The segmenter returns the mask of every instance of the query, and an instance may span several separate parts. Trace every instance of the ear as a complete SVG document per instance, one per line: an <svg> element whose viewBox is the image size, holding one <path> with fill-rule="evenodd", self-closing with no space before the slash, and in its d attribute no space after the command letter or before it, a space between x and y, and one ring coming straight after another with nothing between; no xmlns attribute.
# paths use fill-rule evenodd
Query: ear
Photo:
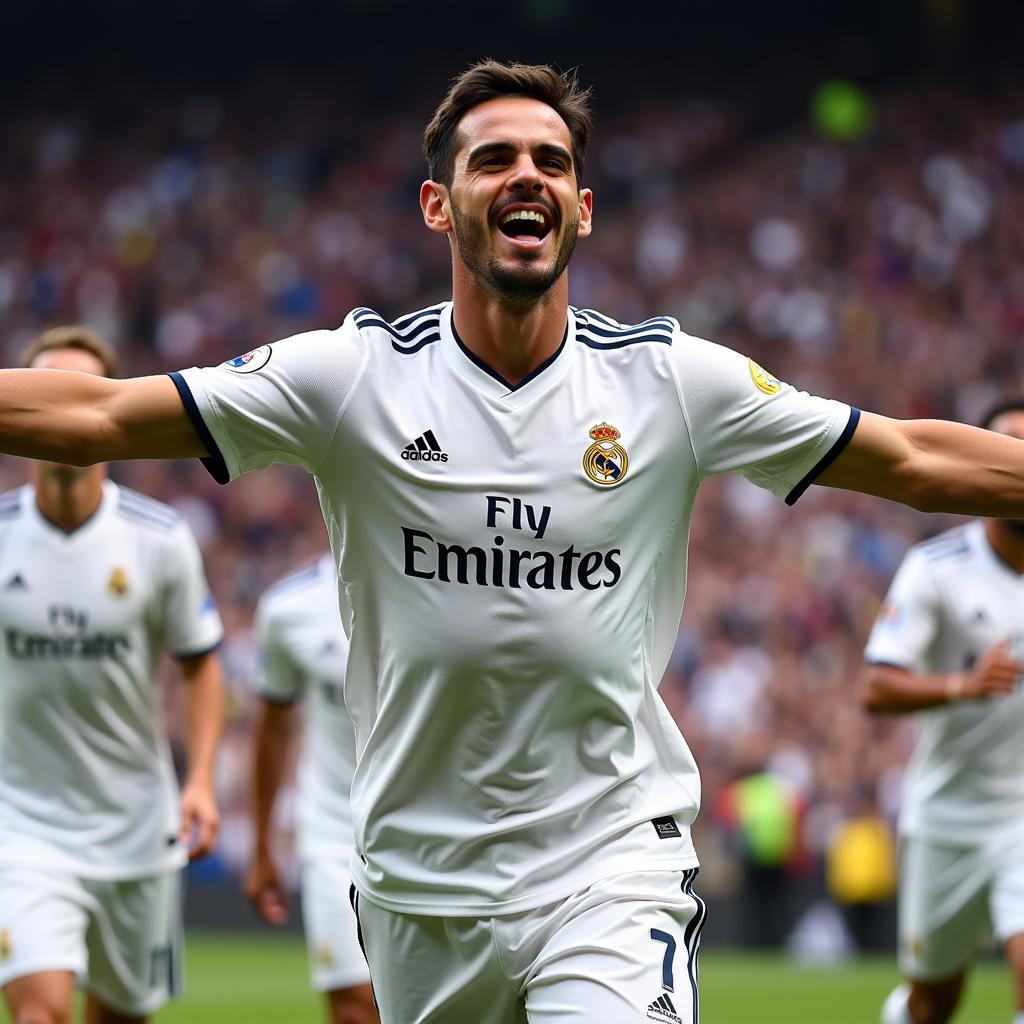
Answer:
<svg viewBox="0 0 1024 1024"><path fill-rule="evenodd" d="M428 179L421 185L420 194L420 203L424 222L429 229L438 233L449 233L452 229L448 200L448 190L446 186Z"/></svg>
<svg viewBox="0 0 1024 1024"><path fill-rule="evenodd" d="M582 238L589 236L592 230L593 196L592 190L588 189L581 189L579 192L579 226L577 237Z"/></svg>

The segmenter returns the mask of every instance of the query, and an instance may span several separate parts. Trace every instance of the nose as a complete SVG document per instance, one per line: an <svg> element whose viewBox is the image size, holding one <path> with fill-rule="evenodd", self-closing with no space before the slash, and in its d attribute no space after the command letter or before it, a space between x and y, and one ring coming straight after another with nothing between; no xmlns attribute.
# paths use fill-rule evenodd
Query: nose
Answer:
<svg viewBox="0 0 1024 1024"><path fill-rule="evenodd" d="M514 164L508 182L508 188L517 191L532 191L539 194L544 188L544 180L530 153L521 153Z"/></svg>

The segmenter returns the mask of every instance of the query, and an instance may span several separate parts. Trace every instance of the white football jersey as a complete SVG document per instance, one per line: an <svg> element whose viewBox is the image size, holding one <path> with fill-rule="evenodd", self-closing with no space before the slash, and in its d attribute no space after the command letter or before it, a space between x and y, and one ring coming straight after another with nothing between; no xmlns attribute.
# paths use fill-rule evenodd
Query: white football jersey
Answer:
<svg viewBox="0 0 1024 1024"><path fill-rule="evenodd" d="M155 678L159 656L165 648L180 658L204 653L221 642L221 624L208 589L197 544L183 520L171 508L107 481L97 513L69 535L43 518L30 485L0 497L0 827L0 862L57 867L83 877L113 880L143 877L180 866L187 856L177 838L180 822L178 795Z"/></svg>
<svg viewBox="0 0 1024 1024"><path fill-rule="evenodd" d="M988 542L981 520L945 533L910 550L895 577L870 636L865 653L866 661L893 665L923 674L958 672L969 668L981 654L1001 641L1011 639L1015 656L1024 655L1024 579L997 556ZM919 712L920 734L905 777L900 829L904 834L919 835L946 843L973 844L1024 830L1024 692L1007 696L955 702Z"/></svg>
<svg viewBox="0 0 1024 1024"><path fill-rule="evenodd" d="M303 699L303 746L299 765L297 822L299 857L306 861L318 857L345 858L346 865L353 848L350 794L355 764L355 737L352 722L344 704L344 682L348 643L339 614L337 572L332 555L326 554L311 566L282 579L267 590L259 602L255 620L261 653L258 695L271 703L290 704Z"/></svg>
<svg viewBox="0 0 1024 1024"><path fill-rule="evenodd" d="M736 471L792 501L852 433L857 411L795 391L735 352L685 335L668 316L625 327L594 311L571 310L561 348L516 388L499 379L456 337L449 302L387 323L371 310L355 310L340 329L299 335L213 367L171 375L211 455L206 464L220 481L279 460L300 464L314 474L340 573L341 605L351 639L345 698L355 725L358 757L352 792L355 838L354 879L361 892L383 907L410 913L484 915L538 906L637 866L684 868L697 863L688 832L699 803L698 769L657 690L676 636L685 587L687 535L696 487L706 475Z"/></svg>

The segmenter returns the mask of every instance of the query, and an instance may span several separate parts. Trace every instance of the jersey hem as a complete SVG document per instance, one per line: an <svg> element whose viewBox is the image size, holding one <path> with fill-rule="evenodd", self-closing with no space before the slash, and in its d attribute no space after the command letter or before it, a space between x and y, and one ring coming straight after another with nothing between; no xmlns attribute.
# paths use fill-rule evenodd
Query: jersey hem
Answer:
<svg viewBox="0 0 1024 1024"><path fill-rule="evenodd" d="M168 374L176 388L186 413L208 453L209 457L200 457L200 461L216 482L223 485L231 481L230 474L220 449L204 420L189 386L179 371L175 371Z"/></svg>
<svg viewBox="0 0 1024 1024"><path fill-rule="evenodd" d="M610 861L598 870L570 876L566 881L556 887L505 901L450 903L435 899L424 902L392 898L373 892L363 876L360 861L353 862L353 883L360 896L384 910L399 913L430 917L492 917L514 914L535 909L570 896L588 887L618 875L651 870L686 870L700 866L695 852L671 857L641 858L634 857Z"/></svg>
<svg viewBox="0 0 1024 1024"><path fill-rule="evenodd" d="M843 431L829 450L790 492L784 500L786 504L791 506L795 504L803 494L815 481L835 460L843 452L853 435L859 422L861 413L858 407L851 407L847 423Z"/></svg>

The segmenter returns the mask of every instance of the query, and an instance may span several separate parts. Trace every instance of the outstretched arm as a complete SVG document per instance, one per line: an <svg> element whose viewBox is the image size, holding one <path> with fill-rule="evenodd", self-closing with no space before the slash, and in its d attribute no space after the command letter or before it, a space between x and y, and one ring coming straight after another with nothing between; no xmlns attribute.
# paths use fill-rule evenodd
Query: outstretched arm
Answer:
<svg viewBox="0 0 1024 1024"><path fill-rule="evenodd" d="M117 380L86 373L52 369L0 369L0 452L71 465L90 465L102 461L141 458L188 458L209 455L186 413L173 381L164 375Z"/></svg>
<svg viewBox="0 0 1024 1024"><path fill-rule="evenodd" d="M834 462L816 479L819 484L871 494L904 503L920 510L980 516L1024 518L1024 441L959 423L935 420L897 420L864 412L850 442Z"/></svg>

